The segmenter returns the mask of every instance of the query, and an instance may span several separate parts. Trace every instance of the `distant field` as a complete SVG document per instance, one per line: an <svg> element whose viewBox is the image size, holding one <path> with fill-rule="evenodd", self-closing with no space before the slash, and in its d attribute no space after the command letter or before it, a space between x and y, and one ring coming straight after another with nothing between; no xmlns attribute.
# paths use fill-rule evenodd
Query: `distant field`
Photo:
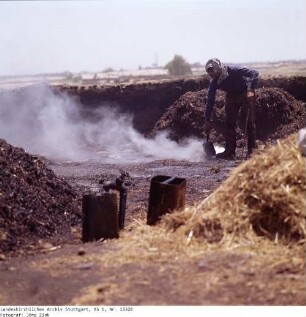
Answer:
<svg viewBox="0 0 306 317"><path fill-rule="evenodd" d="M260 75L286 75L290 76L294 75L301 76L306 76L306 60L302 60L304 61L296 62L290 62L268 63L261 63L247 64L247 66L252 67L259 71Z"/></svg>
<svg viewBox="0 0 306 317"><path fill-rule="evenodd" d="M70 74L70 76L58 74L46 74L19 76L0 76L0 90L9 90L36 84L42 82L46 82L52 85L95 85L129 84L143 81L154 80L173 79L173 77L167 74L166 70L162 68L148 68L150 69L125 70L106 72L84 72L77 74ZM300 61L289 61L268 63L245 63L244 65L248 67L253 68L259 71L260 75L267 76L306 76L306 60ZM189 77L200 76L206 73L204 67L192 68L193 74Z"/></svg>

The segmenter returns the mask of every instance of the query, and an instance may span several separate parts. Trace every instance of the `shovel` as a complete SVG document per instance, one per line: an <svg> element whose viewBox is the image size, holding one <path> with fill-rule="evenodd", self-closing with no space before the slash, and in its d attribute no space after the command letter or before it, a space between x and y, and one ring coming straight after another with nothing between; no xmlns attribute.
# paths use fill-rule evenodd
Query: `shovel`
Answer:
<svg viewBox="0 0 306 317"><path fill-rule="evenodd" d="M203 146L205 154L207 158L210 158L216 155L216 151L212 142L210 140L209 142L209 137L210 133L208 131L206 141L203 142Z"/></svg>

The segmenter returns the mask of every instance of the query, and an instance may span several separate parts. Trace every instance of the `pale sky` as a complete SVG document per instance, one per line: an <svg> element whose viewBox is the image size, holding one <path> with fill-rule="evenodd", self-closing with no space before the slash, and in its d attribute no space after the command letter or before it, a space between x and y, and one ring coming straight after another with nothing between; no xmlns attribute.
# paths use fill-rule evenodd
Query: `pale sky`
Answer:
<svg viewBox="0 0 306 317"><path fill-rule="evenodd" d="M0 1L0 75L17 75L60 72L99 71L109 67L116 69L136 69L140 66L151 66L156 60L162 67L177 54L181 55L190 63L199 62L203 65L210 57L219 57L222 61L235 63L306 59L306 0L300 0L146 0L106 0L100 1Z"/></svg>

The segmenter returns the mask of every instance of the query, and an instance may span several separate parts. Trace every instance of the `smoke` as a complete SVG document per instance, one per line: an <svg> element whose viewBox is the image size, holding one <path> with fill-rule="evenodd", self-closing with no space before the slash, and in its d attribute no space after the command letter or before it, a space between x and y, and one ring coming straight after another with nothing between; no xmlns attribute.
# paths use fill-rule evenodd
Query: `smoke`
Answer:
<svg viewBox="0 0 306 317"><path fill-rule="evenodd" d="M159 159L174 159L192 161L203 161L203 154L202 141L197 139L189 139L179 144L168 139L166 133L161 133L153 139L147 139L132 127L132 117L119 113L117 109L106 107L86 111L84 116L84 108L74 99L63 93L54 93L45 83L29 88L25 88L18 92L7 92L0 94L0 137L13 145L23 147L27 152L42 155L52 160L78 161L91 160L97 160L106 163L141 162Z"/></svg>

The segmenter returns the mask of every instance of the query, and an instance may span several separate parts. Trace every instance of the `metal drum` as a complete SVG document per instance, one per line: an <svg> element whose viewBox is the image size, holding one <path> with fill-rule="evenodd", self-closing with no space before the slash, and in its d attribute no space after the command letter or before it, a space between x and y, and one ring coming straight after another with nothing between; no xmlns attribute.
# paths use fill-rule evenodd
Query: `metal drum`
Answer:
<svg viewBox="0 0 306 317"><path fill-rule="evenodd" d="M163 214L176 210L183 209L185 206L186 180L183 178L179 178L167 176L159 175L151 178L149 201L148 211L147 218L147 224L152 225L156 223L160 218Z"/></svg>
<svg viewBox="0 0 306 317"><path fill-rule="evenodd" d="M87 242L102 239L100 238L106 239L117 238L119 237L118 214L117 199L116 194L112 193L104 193L106 194L98 195L89 194L83 196L82 207L83 216L82 239L83 242Z"/></svg>

